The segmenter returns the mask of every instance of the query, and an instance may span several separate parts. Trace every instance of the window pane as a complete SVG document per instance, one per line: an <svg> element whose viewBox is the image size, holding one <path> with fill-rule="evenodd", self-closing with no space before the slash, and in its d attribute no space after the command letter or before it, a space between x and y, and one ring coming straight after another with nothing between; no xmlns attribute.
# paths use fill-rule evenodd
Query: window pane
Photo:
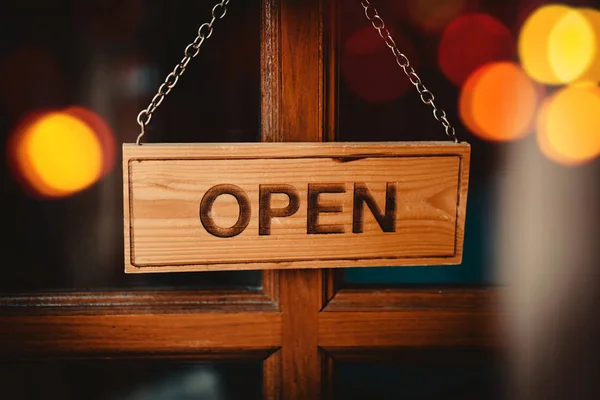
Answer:
<svg viewBox="0 0 600 400"><path fill-rule="evenodd" d="M180 363L152 360L130 361L87 360L85 361L46 362L36 361L3 363L0 367L0 381L4 398L18 400L41 399L69 399L136 400L204 399L209 400L262 399L262 362L192 363Z"/></svg>
<svg viewBox="0 0 600 400"><path fill-rule="evenodd" d="M123 272L123 220L121 159L121 144L134 142L140 130L135 118L148 104L167 75L182 58L186 45L193 40L201 23L210 19L213 2L127 1L98 0L71 2L49 0L42 1L8 2L0 14L0 28L4 38L0 44L0 132L3 152L8 155L10 168L2 169L2 221L9 229L2 238L2 275L0 291L68 289L222 287L259 287L261 280L260 272L191 273L126 276ZM230 5L226 17L215 23L213 35L203 44L197 57L190 61L184 75L154 114L144 137L145 142L244 142L260 140L260 0L250 0Z"/></svg>
<svg viewBox="0 0 600 400"><path fill-rule="evenodd" d="M370 283L387 284L490 284L498 281L492 269L492 246L496 238L493 222L497 180L502 168L501 159L506 144L487 140L473 133L460 114L459 105L461 87L439 57L440 46L445 29L449 24L474 11L488 14L512 29L516 27L523 11L518 2L496 2L489 0L478 2L476 10L465 2L457 2L447 8L429 7L406 0L396 0L377 3L377 8L400 49L407 57L426 87L434 93L436 105L445 110L449 119L456 128L458 138L471 144L471 161L463 260L459 266L435 266L360 268L345 269L345 283L352 284ZM339 1L338 79L336 140L342 141L447 141L442 125L433 117L431 107L423 103L401 68L396 63L389 49L366 19L362 9L351 2ZM456 53L452 66L460 68L464 57L473 56L464 41L455 44L459 49L452 48ZM503 40L503 36L498 34L497 40Z"/></svg>
<svg viewBox="0 0 600 400"><path fill-rule="evenodd" d="M394 361L373 362L335 361L334 366L334 398L339 400L376 398L381 400L390 399L491 399L504 399L502 393L506 389L504 371L495 361L484 354L479 353L444 350L423 350L398 356Z"/></svg>

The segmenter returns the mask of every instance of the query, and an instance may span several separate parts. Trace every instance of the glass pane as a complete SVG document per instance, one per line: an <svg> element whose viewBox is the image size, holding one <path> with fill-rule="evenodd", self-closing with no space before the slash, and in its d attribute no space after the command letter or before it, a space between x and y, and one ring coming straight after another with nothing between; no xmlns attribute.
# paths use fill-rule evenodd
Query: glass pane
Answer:
<svg viewBox="0 0 600 400"><path fill-rule="evenodd" d="M0 383L2 388L3 398L18 400L48 399L133 400L179 400L204 399L209 400L262 399L262 362L200 363L187 363L151 360L127 361L85 360L87 361L43 362L37 361L4 363L0 365Z"/></svg>
<svg viewBox="0 0 600 400"><path fill-rule="evenodd" d="M401 51L405 53L425 85L434 93L436 104L445 110L451 122L455 125L459 139L470 143L472 150L463 261L460 266L394 267L345 269L345 281L349 284L371 283L390 284L483 284L496 283L498 279L492 270L492 245L496 239L493 220L498 177L502 171L502 157L506 144L484 139L481 134L475 134L458 107L464 78L461 68L471 68L471 64L485 64L468 44L473 38L454 42L447 37L464 25L469 29L482 29L492 37L488 44L488 54L479 47L474 48L486 57L504 60L513 60L515 55L502 47L515 45L513 34L517 32L524 11L520 1L496 2L489 0L478 2L455 2L449 7L431 7L406 0L395 0L376 4ZM339 66L337 141L446 141L443 127L433 117L431 107L423 103L389 50L360 10L344 1L340 1L340 10L338 54ZM463 19L473 13L488 14L483 18L492 25ZM452 53L451 59L442 59L442 50ZM501 28L494 32L497 20ZM501 46L497 50L489 46Z"/></svg>
<svg viewBox="0 0 600 400"><path fill-rule="evenodd" d="M342 400L353 399L463 399L504 399L502 393L506 388L504 370L492 359L483 354L444 350L424 350L397 356L394 361L377 362L339 361L334 362L334 398Z"/></svg>
<svg viewBox="0 0 600 400"><path fill-rule="evenodd" d="M210 20L212 2L136 1L112 1L98 0L69 2L49 0L43 1L9 2L1 7L0 26L4 38L0 45L0 131L3 153L7 154L10 168L2 169L2 222L11 229L2 238L2 275L0 291L68 289L223 287L255 288L261 285L261 272L237 272L127 276L123 272L123 227L122 182L120 160L121 144L134 142L139 132L136 116L148 104L167 75L182 58L187 44L193 40L201 23ZM198 56L192 60L177 85L154 114L144 138L145 142L244 142L260 140L260 0L250 0L231 5L225 18L215 23L213 34L202 46Z"/></svg>

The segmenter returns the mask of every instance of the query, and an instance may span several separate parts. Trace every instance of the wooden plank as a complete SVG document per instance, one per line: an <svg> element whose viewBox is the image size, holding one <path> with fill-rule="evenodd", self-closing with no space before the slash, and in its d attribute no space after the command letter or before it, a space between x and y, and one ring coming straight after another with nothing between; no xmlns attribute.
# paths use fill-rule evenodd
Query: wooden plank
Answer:
<svg viewBox="0 0 600 400"><path fill-rule="evenodd" d="M126 273L221 270L457 264L461 262L469 168L470 145L445 142L410 142L406 143L318 143L206 144L123 145L124 189L125 253Z"/></svg>
<svg viewBox="0 0 600 400"><path fill-rule="evenodd" d="M281 316L277 313L223 313L212 312L197 314L158 314L120 315L68 316L12 316L0 317L0 355L37 354L116 354L121 353L134 354L226 352L260 349L271 349L281 346Z"/></svg>
<svg viewBox="0 0 600 400"><path fill-rule="evenodd" d="M390 347L464 346L473 347L496 347L502 345L503 340L500 317L497 309L415 309L374 312L369 311L351 312L324 312L319 314L319 346L327 348L367 348Z"/></svg>
<svg viewBox="0 0 600 400"><path fill-rule="evenodd" d="M499 303L500 289L490 288L476 288L472 289L462 288L408 288L402 289L388 288L350 289L341 289L335 292L323 310L325 312L364 311L374 311L401 309L430 308L439 308L446 309L453 308L476 309L497 307Z"/></svg>
<svg viewBox="0 0 600 400"><path fill-rule="evenodd" d="M277 349L274 353L270 354L263 362L263 398L266 400L278 400L282 398L282 369L281 350Z"/></svg>
<svg viewBox="0 0 600 400"><path fill-rule="evenodd" d="M281 132L280 128L281 116L280 107L281 109L282 76L284 73L281 68L280 30L281 30L280 0L262 0L261 31L261 116L260 124L261 126L261 136L263 141L279 141L277 135Z"/></svg>
<svg viewBox="0 0 600 400"><path fill-rule="evenodd" d="M265 82L270 96L263 96L263 110L270 109L272 115L267 115L267 124L261 124L261 135L263 142L308 142L322 140L321 105L322 66L320 41L322 36L320 9L322 1L318 0L277 0L279 14L272 13L272 19L278 25L272 30L278 32L277 50L271 52L273 66L278 69L271 77L282 86L275 88L273 82ZM285 270L276 272L280 279L280 307L282 314L282 347L278 354L281 362L277 364L279 368L280 385L274 384L275 391L267 386L264 398L279 398L288 400L321 398L320 391L321 387L320 360L318 349L318 313L321 306L320 270ZM275 373L267 368L278 360L274 359L271 363L266 362L265 380ZM279 145L264 143L258 146L263 149L277 149ZM287 148L304 146L298 143Z"/></svg>
<svg viewBox="0 0 600 400"><path fill-rule="evenodd" d="M163 290L159 291L103 292L80 292L42 293L15 295L5 295L0 297L0 315L92 315L105 314L116 315L158 313L170 313L220 311L277 311L279 307L278 292L278 277L267 276L263 281L263 290L199 290L181 291ZM269 275L273 275L274 271L264 271ZM277 283L272 282L277 278Z"/></svg>
<svg viewBox="0 0 600 400"><path fill-rule="evenodd" d="M318 317L322 302L319 289L322 285L320 271L311 269L309 270L289 270L281 272L282 339L283 343L282 354L282 363L284 380L283 385L283 399L313 399L320 398L322 373L321 368L321 356L318 345Z"/></svg>
<svg viewBox="0 0 600 400"><path fill-rule="evenodd" d="M280 131L270 132L263 131L263 141L275 141L296 142L323 141L323 111L321 102L323 97L323 60L321 52L322 28L321 12L322 0L282 0L281 4L280 45L281 79L280 117Z"/></svg>

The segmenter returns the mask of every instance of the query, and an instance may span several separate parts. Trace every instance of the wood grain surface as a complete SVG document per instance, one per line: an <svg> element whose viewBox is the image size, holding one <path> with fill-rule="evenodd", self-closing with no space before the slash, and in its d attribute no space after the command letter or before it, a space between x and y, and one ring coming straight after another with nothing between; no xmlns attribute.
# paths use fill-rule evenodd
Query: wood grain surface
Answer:
<svg viewBox="0 0 600 400"><path fill-rule="evenodd" d="M362 347L366 348L389 347L450 347L454 346L475 347L494 347L503 345L502 334L496 309L461 309L457 308L445 310L435 309L414 309L369 312L325 312L319 314L319 345L325 348L351 348Z"/></svg>
<svg viewBox="0 0 600 400"><path fill-rule="evenodd" d="M124 145L124 190L126 272L160 272L216 270L443 264L461 263L470 148L468 144L429 143L300 143L256 144Z"/></svg>
<svg viewBox="0 0 600 400"><path fill-rule="evenodd" d="M278 313L262 312L233 313L229 312L205 312L194 314L89 315L42 316L38 315L12 316L0 316L0 353L2 357L13 354L36 354L40 355L49 353L78 354L114 354L173 353L205 350L210 352L223 351L257 350L281 347L281 317Z"/></svg>

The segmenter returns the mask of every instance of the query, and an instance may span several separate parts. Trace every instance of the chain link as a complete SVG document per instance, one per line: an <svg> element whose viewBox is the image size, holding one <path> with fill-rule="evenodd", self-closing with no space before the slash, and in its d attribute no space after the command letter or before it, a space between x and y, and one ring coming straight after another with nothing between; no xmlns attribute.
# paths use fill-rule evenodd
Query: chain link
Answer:
<svg viewBox="0 0 600 400"><path fill-rule="evenodd" d="M213 26L216 21L224 18L227 12L227 6L230 0L222 0L213 6L212 11L212 17L210 21L202 24L198 29L196 38L184 49L184 56L181 60L167 76L148 106L139 113L137 117L137 121L140 126L141 131L136 140L136 144L139 145L141 140L145 133L146 127L151 120L153 114L176 85L179 79L183 74L192 58L196 57L199 53L201 47L205 40L211 37L213 30Z"/></svg>
<svg viewBox="0 0 600 400"><path fill-rule="evenodd" d="M361 0L361 4L364 9L366 18L369 20L387 46L392 52L396 59L397 64L401 67L408 78L418 92L423 103L430 105L433 109L433 115L435 119L441 123L444 128L446 135L456 143L459 143L456 134L455 129L450 123L444 110L437 108L434 102L435 97L431 91L427 89L414 69L411 65L407 56L400 51L381 17L376 9L369 0Z"/></svg>
<svg viewBox="0 0 600 400"><path fill-rule="evenodd" d="M138 114L137 121L141 129L136 141L138 146L154 113L174 87L186 70L191 59L197 56L204 41L212 36L214 23L218 20L224 18L227 12L227 6L230 0L221 0L212 7L212 17L210 22L203 23L198 29L196 38L184 49L184 56L181 60L167 76L148 106ZM446 135L458 144L455 129L449 121L444 110L436 107L434 102L435 97L431 91L427 89L414 69L406 55L400 51L381 17L375 7L373 7L369 0L361 0L361 4L364 9L366 16L395 57L397 62L418 92L423 103L430 105L433 109L433 117L441 123L445 130Z"/></svg>

